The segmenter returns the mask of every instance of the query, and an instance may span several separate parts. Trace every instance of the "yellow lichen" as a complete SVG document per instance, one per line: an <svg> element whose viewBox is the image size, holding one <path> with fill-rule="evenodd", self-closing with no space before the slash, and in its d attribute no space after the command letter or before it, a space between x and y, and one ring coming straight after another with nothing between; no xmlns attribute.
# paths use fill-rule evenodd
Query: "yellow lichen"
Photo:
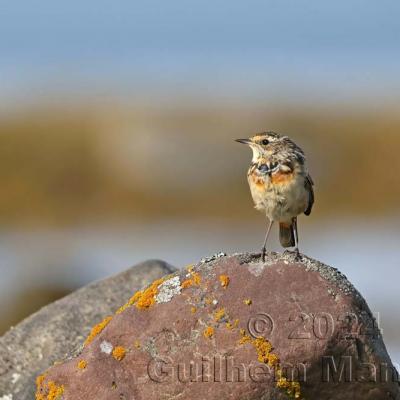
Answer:
<svg viewBox="0 0 400 400"><path fill-rule="evenodd" d="M203 332L203 336L206 338L211 339L209 338L213 337L214 333L214 328L209 326L209 327L206 328Z"/></svg>
<svg viewBox="0 0 400 400"><path fill-rule="evenodd" d="M257 353L258 361L262 363L266 364L271 367L275 368L275 372L278 379L276 386L281 389L284 389L289 396L296 399L300 399L301 393L300 383L296 381L290 381L285 377L283 376L283 372L279 364L279 359L277 355L271 352L272 350L272 345L266 338L260 337L254 339L249 336L242 328L240 331L243 337L239 340L239 344L242 345L246 343L250 343L255 349Z"/></svg>
<svg viewBox="0 0 400 400"><path fill-rule="evenodd" d="M87 366L87 362L84 360L82 360L78 362L77 367L82 370L86 368Z"/></svg>
<svg viewBox="0 0 400 400"><path fill-rule="evenodd" d="M264 338L262 337L258 337L260 338L253 339L252 343L255 348L256 348L258 356L258 361L269 364L268 363L268 359L271 349L272 351L272 346L270 342Z"/></svg>
<svg viewBox="0 0 400 400"><path fill-rule="evenodd" d="M277 355L273 353L270 353L268 356L268 362L267 362L269 366L275 366L279 364L279 359Z"/></svg>
<svg viewBox="0 0 400 400"><path fill-rule="evenodd" d="M222 287L226 288L229 284L230 280L229 276L225 275L220 275L219 278L220 282Z"/></svg>
<svg viewBox="0 0 400 400"><path fill-rule="evenodd" d="M86 340L85 339L84 346L85 346L92 342L95 337L100 334L103 330L109 323L112 319L112 316L108 316L110 317L107 317L101 322L92 328L92 329L89 335Z"/></svg>
<svg viewBox="0 0 400 400"><path fill-rule="evenodd" d="M191 308L191 312L192 314L196 313L197 310L196 307L192 306Z"/></svg>
<svg viewBox="0 0 400 400"><path fill-rule="evenodd" d="M201 277L199 273L192 273L192 278L195 285L200 285L201 281Z"/></svg>
<svg viewBox="0 0 400 400"><path fill-rule="evenodd" d="M139 340L135 340L134 345L135 348L140 349L141 348L141 344Z"/></svg>
<svg viewBox="0 0 400 400"><path fill-rule="evenodd" d="M290 396L295 398L296 399L300 399L301 395L301 392L300 383L296 381L292 381L286 380L288 379L284 377L280 377L276 384L278 388L286 390L286 393Z"/></svg>
<svg viewBox="0 0 400 400"><path fill-rule="evenodd" d="M193 264L189 264L186 268L186 269L190 274L193 270L194 266Z"/></svg>
<svg viewBox="0 0 400 400"><path fill-rule="evenodd" d="M112 353L113 356L116 360L121 361L123 360L126 354L126 350L124 347L120 346L116 346L113 350Z"/></svg>
<svg viewBox="0 0 400 400"><path fill-rule="evenodd" d="M244 302L244 304L250 306L252 304L252 300L250 299L246 299L242 302Z"/></svg>
<svg viewBox="0 0 400 400"><path fill-rule="evenodd" d="M214 314L214 319L217 323L218 322L223 319L225 315L225 311L224 308L223 308L216 310Z"/></svg>
<svg viewBox="0 0 400 400"><path fill-rule="evenodd" d="M213 303L213 299L209 297L207 297L205 298L205 302L207 305L211 305Z"/></svg>
<svg viewBox="0 0 400 400"><path fill-rule="evenodd" d="M233 326L231 322L226 322L226 328L231 330L232 328L233 330Z"/></svg>
<svg viewBox="0 0 400 400"><path fill-rule="evenodd" d="M244 335L238 342L239 345L243 345L244 344L252 341L251 337L248 335Z"/></svg>

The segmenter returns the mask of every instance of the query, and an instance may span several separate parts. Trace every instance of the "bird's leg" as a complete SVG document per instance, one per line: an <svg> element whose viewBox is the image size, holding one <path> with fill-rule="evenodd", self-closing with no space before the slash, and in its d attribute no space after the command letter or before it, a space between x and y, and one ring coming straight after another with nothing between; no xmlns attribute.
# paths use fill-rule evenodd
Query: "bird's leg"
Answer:
<svg viewBox="0 0 400 400"><path fill-rule="evenodd" d="M292 224L293 228L295 243L295 251L294 249L296 259L298 259L300 258L300 254L298 244L298 231L297 222L297 218L296 216L293 220Z"/></svg>
<svg viewBox="0 0 400 400"><path fill-rule="evenodd" d="M262 260L264 263L265 259L266 251L266 246L271 229L274 221L270 219L269 224L265 237L263 246L261 251L262 255Z"/></svg>

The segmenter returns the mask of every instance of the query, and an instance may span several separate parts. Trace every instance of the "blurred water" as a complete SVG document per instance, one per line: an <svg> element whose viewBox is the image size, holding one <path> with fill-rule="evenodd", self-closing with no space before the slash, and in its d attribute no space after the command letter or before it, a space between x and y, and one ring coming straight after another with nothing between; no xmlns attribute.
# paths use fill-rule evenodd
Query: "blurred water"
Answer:
<svg viewBox="0 0 400 400"><path fill-rule="evenodd" d="M52 285L73 288L118 272L141 261L151 258L159 258L179 267L198 261L201 257L223 251L227 253L258 250L264 234L262 219L244 223L227 223L223 221L190 221L164 220L157 223L132 222L124 225L103 225L70 229L3 232L0 236L0 255L1 263L0 300L4 311L26 288ZM398 220L327 220L314 224L308 220L300 219L301 249L304 253L337 268L343 272L366 298L372 311L378 316L388 349L394 362L400 361L400 344L397 333L400 327L398 277ZM281 251L273 233L270 244L271 249Z"/></svg>

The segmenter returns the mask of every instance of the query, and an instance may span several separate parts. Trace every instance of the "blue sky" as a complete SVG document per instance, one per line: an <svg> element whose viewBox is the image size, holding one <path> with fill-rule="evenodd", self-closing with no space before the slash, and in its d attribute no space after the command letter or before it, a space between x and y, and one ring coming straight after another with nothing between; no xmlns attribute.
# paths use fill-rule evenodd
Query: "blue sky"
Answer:
<svg viewBox="0 0 400 400"><path fill-rule="evenodd" d="M68 90L91 93L104 88L127 93L144 90L166 92L190 92L206 94L239 93L256 96L265 93L303 93L339 97L357 93L395 96L400 88L400 1L385 1L355 0L328 2L314 0L234 1L230 0L198 1L105 1L95 0L60 2L44 0L40 2L0 1L0 91L9 94Z"/></svg>

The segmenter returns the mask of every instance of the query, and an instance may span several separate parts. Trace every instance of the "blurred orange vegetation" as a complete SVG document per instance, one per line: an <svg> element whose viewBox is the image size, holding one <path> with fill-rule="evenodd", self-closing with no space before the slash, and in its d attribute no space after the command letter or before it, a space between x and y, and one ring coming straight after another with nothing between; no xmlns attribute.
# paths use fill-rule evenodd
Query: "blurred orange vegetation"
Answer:
<svg viewBox="0 0 400 400"><path fill-rule="evenodd" d="M251 152L233 142L234 138L246 136L260 130L274 130L288 134L303 147L308 157L311 172L316 184L317 212L330 213L389 213L397 209L400 195L399 161L400 135L400 115L389 107L385 110L376 111L371 108L290 106L265 104L261 106L186 105L178 104L163 108L119 104L115 106L83 105L73 108L66 106L41 107L7 115L0 115L0 224L32 224L52 225L75 224L85 220L124 220L130 216L152 219L160 216L245 218L253 214L245 175Z"/></svg>

